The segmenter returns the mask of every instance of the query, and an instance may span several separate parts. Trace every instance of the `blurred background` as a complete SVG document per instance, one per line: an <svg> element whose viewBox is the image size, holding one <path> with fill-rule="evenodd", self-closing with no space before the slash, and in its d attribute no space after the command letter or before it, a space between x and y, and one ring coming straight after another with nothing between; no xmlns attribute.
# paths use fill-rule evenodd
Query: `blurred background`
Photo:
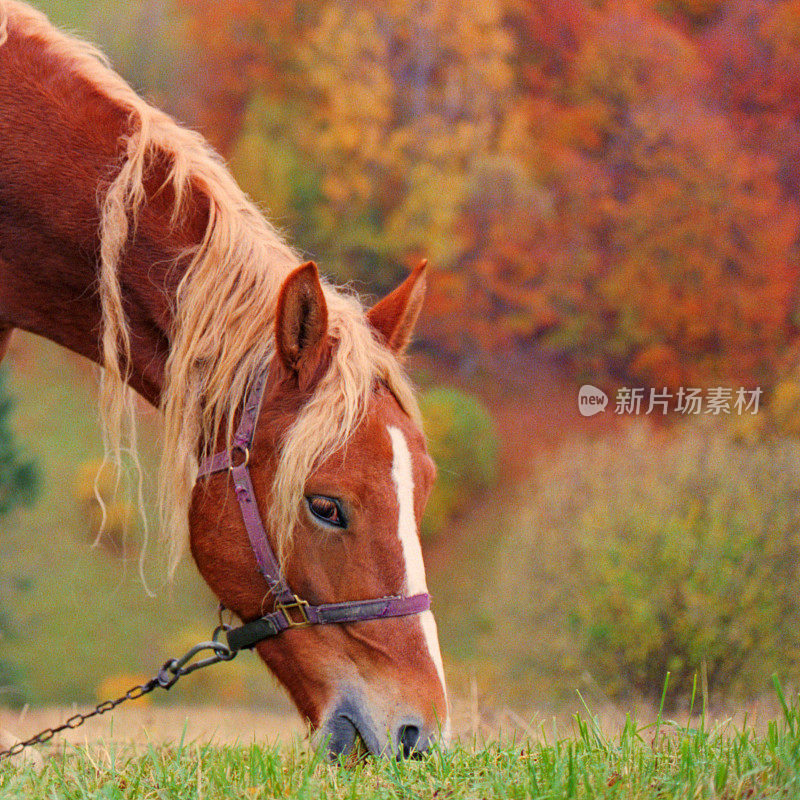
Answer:
<svg viewBox="0 0 800 800"><path fill-rule="evenodd" d="M423 540L448 674L454 695L480 715L562 713L586 701L621 708L658 703L669 670L668 707L686 708L695 685L717 709L735 708L769 694L773 672L789 687L800 679L800 33L799 0L584 0L322 0L177 0L43 0L37 3L55 22L102 45L117 68L144 96L204 133L224 155L238 180L294 242L336 280L350 283L369 300L392 288L422 256L432 261L431 289L411 361L440 478L425 520ZM170 585L153 531L144 561L149 597L137 567L145 537L131 488L117 491L101 469L95 370L81 359L33 337L16 334L0 387L0 706L84 703L118 692L210 632L216 605L187 559ZM289 707L255 657L200 674L156 700ZM614 397L623 388L762 390L757 413L616 413ZM590 418L579 414L578 389L586 381L609 393L609 407ZM142 407L146 471L152 482L158 448L154 412ZM108 528L99 538L95 480L108 504Z"/></svg>

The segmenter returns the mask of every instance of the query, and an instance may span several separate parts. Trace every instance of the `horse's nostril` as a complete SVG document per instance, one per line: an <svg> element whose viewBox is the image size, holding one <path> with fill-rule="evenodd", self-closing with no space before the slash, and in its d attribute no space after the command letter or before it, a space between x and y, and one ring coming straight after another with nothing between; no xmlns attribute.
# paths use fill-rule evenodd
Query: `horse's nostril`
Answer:
<svg viewBox="0 0 800 800"><path fill-rule="evenodd" d="M398 739L401 751L403 757L408 758L419 752L418 748L420 736L420 730L418 726L414 725L405 725L400 728Z"/></svg>

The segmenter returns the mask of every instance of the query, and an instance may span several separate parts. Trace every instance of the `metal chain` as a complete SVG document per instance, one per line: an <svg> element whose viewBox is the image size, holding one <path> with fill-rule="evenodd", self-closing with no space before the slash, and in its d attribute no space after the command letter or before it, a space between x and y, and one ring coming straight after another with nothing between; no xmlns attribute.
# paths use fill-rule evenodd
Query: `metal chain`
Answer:
<svg viewBox="0 0 800 800"><path fill-rule="evenodd" d="M74 714L61 725L43 730L26 740L18 742L9 748L0 751L0 762L17 755L32 746L46 743L56 735L68 729L76 729L92 718L107 713L123 703L140 698L158 688L168 690L182 677L202 668L224 661L231 661L238 653L216 638L229 627L221 623L215 630L210 641L202 642L192 647L181 658L172 658L165 662L155 677L143 684L135 686L116 699L103 701L87 712ZM198 654L208 650L212 651L212 655L191 663Z"/></svg>

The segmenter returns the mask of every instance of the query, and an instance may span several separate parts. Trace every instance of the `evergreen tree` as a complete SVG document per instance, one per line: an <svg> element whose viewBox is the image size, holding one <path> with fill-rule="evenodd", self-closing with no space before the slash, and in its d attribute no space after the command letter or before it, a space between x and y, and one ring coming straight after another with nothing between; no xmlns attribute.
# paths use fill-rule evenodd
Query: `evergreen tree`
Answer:
<svg viewBox="0 0 800 800"><path fill-rule="evenodd" d="M0 518L8 514L16 505L32 502L37 492L39 484L39 473L34 463L22 455L17 447L9 425L9 420L13 405L13 400L7 392L5 371L0 370ZM0 699L4 703L19 704L23 699L18 689L15 671L12 665L0 658ZM0 605L0 642L12 634L9 620L4 608Z"/></svg>
<svg viewBox="0 0 800 800"><path fill-rule="evenodd" d="M38 473L33 462L21 456L16 446L8 423L13 406L13 401L7 392L5 372L0 370L0 517L4 516L20 503L30 503L35 496L38 485Z"/></svg>

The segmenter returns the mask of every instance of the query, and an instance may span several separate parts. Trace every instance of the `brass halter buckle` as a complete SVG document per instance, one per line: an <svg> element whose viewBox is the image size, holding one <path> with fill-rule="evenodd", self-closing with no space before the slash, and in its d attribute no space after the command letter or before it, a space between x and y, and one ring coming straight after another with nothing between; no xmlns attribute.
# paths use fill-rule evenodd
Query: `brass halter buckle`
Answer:
<svg viewBox="0 0 800 800"><path fill-rule="evenodd" d="M308 602L295 596L293 602L284 604L280 603L276 603L276 609L282 612L289 626L293 628L300 628L308 626L312 624L308 616L307 609L310 607ZM300 619L296 620L291 613L295 611L299 614Z"/></svg>

